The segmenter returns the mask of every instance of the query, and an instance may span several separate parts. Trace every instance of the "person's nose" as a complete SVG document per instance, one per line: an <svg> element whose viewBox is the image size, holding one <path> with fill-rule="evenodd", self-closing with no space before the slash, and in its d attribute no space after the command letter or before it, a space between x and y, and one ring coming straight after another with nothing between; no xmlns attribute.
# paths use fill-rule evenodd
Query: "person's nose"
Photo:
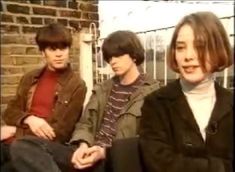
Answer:
<svg viewBox="0 0 235 172"><path fill-rule="evenodd" d="M62 50L58 49L55 50L56 57L61 57L63 53Z"/></svg>
<svg viewBox="0 0 235 172"><path fill-rule="evenodd" d="M109 63L111 66L115 64L116 62L116 58L112 57L111 57L109 61Z"/></svg>
<svg viewBox="0 0 235 172"><path fill-rule="evenodd" d="M194 60L196 57L196 52L195 48L188 48L186 51L185 60L187 61Z"/></svg>

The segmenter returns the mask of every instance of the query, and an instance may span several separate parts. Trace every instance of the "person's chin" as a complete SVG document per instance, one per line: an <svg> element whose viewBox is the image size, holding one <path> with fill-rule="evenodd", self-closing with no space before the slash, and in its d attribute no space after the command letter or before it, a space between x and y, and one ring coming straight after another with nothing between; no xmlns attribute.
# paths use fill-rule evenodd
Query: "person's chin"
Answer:
<svg viewBox="0 0 235 172"><path fill-rule="evenodd" d="M54 69L57 71L61 71L67 68L68 65L56 65L58 66L54 66Z"/></svg>

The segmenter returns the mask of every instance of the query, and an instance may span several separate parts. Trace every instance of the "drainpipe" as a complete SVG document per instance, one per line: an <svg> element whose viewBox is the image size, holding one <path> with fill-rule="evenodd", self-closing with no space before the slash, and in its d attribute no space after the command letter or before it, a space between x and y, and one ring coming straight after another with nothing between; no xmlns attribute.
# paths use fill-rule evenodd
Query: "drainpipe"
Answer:
<svg viewBox="0 0 235 172"><path fill-rule="evenodd" d="M92 34L90 33L81 33L80 36L80 74L83 79L86 83L87 88L87 92L84 104L84 106L86 105L91 95L93 87L93 79L92 54Z"/></svg>

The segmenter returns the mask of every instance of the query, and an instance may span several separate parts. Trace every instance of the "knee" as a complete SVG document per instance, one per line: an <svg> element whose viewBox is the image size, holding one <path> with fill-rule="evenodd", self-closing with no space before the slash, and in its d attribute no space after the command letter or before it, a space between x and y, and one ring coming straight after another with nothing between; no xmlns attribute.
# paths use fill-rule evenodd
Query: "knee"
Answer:
<svg viewBox="0 0 235 172"><path fill-rule="evenodd" d="M24 155L28 153L34 149L37 148L41 147L38 145L40 145L40 141L37 137L31 136L26 136L20 139L16 139L18 140L13 141L10 147L10 153L12 157L20 155L18 156L20 156Z"/></svg>

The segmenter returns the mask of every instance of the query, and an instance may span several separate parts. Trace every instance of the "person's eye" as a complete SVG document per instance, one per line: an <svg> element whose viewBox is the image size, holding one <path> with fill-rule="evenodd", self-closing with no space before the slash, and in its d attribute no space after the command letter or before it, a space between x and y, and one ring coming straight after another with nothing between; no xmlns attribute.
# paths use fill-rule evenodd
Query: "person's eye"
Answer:
<svg viewBox="0 0 235 172"><path fill-rule="evenodd" d="M176 50L179 51L181 51L186 47L182 46L176 46Z"/></svg>

